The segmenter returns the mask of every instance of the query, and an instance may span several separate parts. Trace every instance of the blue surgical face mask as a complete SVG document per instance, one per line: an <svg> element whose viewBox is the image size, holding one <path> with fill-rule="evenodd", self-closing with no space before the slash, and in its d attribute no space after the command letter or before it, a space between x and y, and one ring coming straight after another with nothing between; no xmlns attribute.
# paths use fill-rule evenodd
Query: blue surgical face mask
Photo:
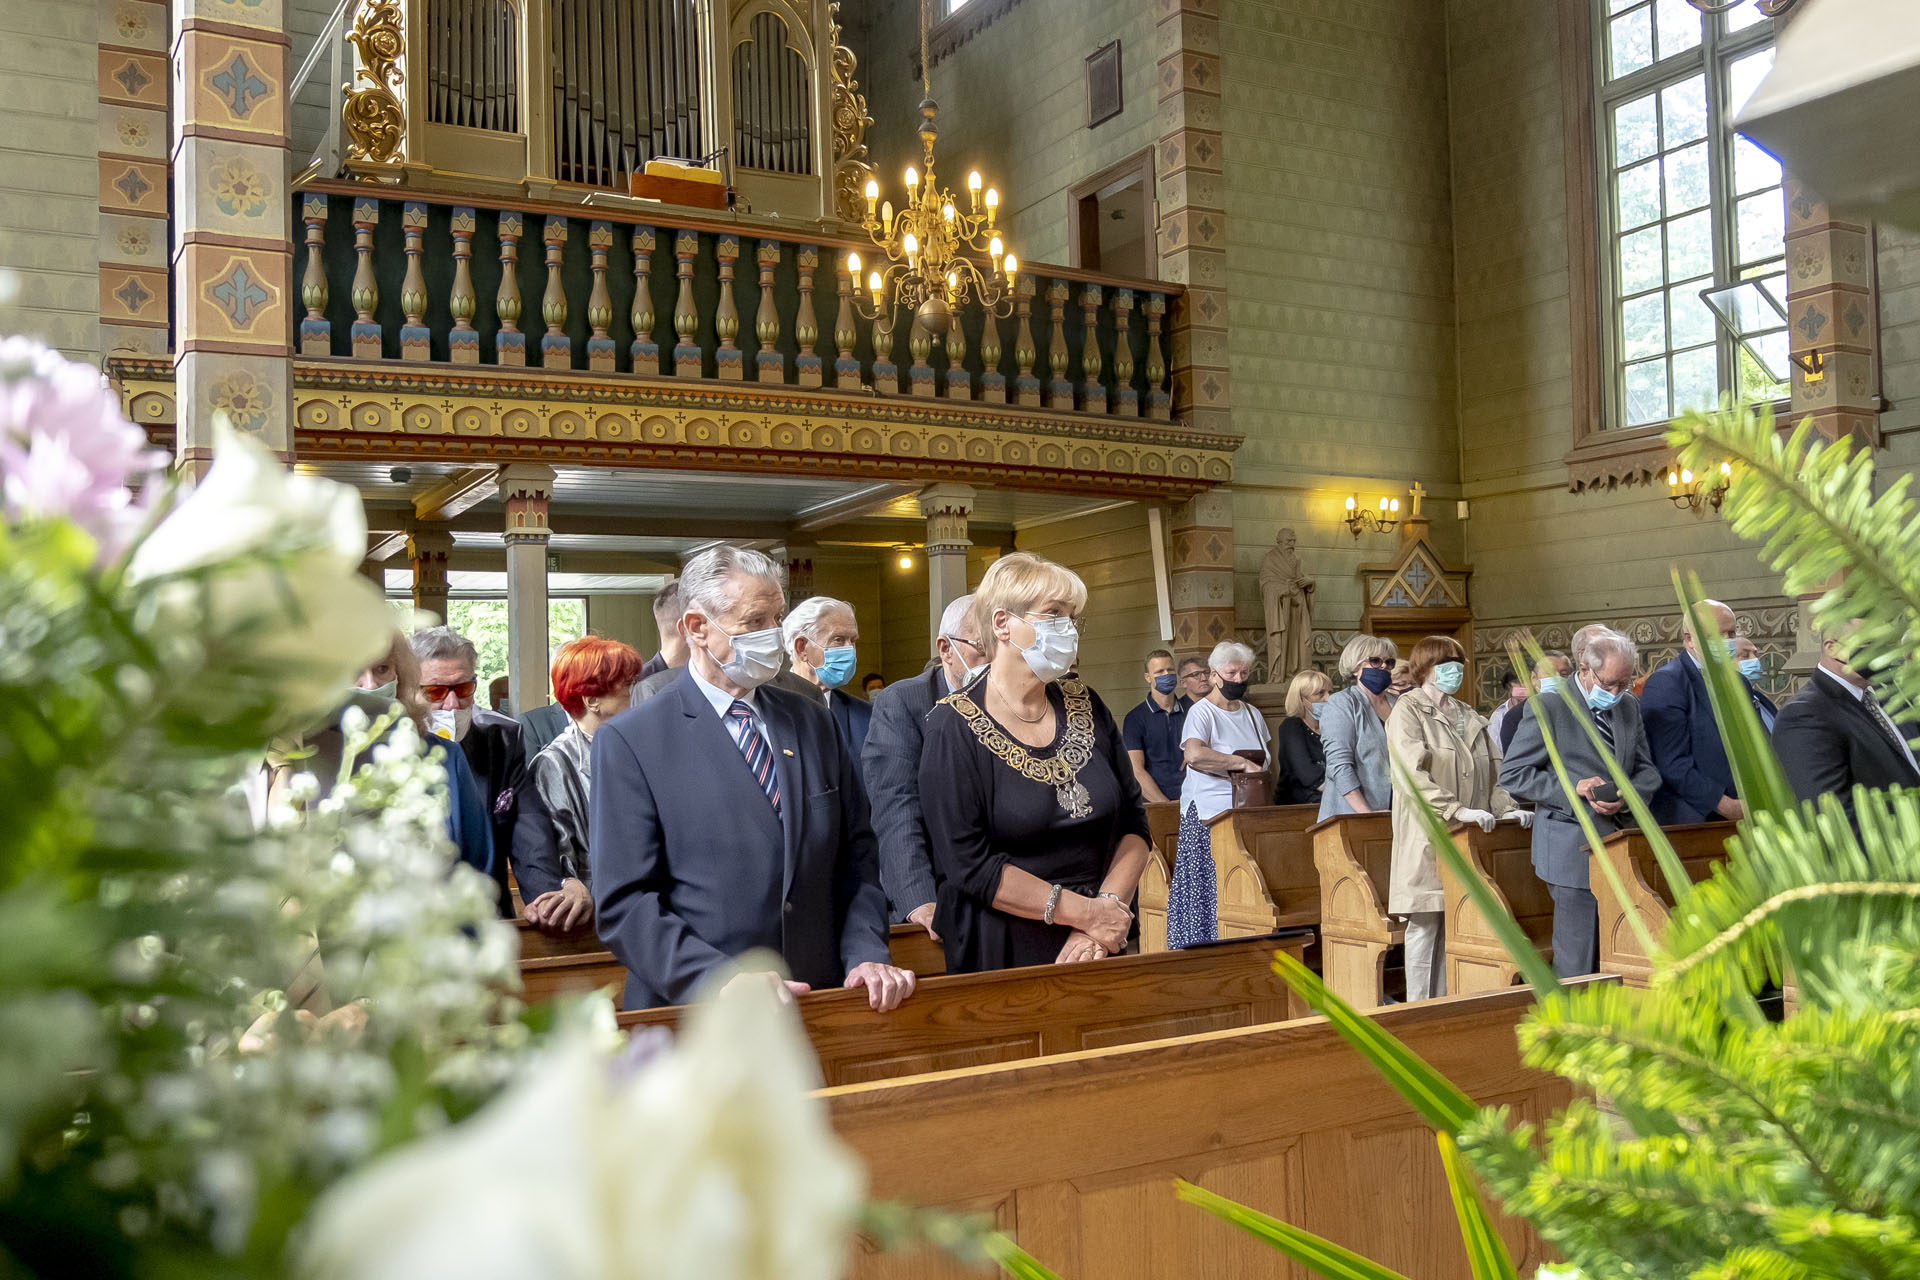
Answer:
<svg viewBox="0 0 1920 1280"><path fill-rule="evenodd" d="M1035 632L1035 642L1021 650L1036 678L1047 684L1057 680L1072 670L1077 659L1078 631L1071 617L1043 617L1038 619L1026 619Z"/></svg>
<svg viewBox="0 0 1920 1280"><path fill-rule="evenodd" d="M1368 692L1376 696L1383 695L1391 685L1392 675L1389 669L1377 667L1366 667L1357 672L1357 682Z"/></svg>
<svg viewBox="0 0 1920 1280"><path fill-rule="evenodd" d="M1738 638L1724 638L1724 644L1726 652L1730 657L1737 656L1739 645Z"/></svg>
<svg viewBox="0 0 1920 1280"><path fill-rule="evenodd" d="M857 666L857 651L854 645L845 645L824 650L824 660L822 664L814 668L815 674L823 685L831 690L844 686L851 678Z"/></svg>
<svg viewBox="0 0 1920 1280"><path fill-rule="evenodd" d="M1544 695L1556 693L1561 683L1561 679L1558 675L1541 676L1538 681L1539 692Z"/></svg>
<svg viewBox="0 0 1920 1280"><path fill-rule="evenodd" d="M1162 695L1171 695L1177 686L1177 676L1173 673L1169 672L1155 675L1153 679L1153 687L1156 692Z"/></svg>
<svg viewBox="0 0 1920 1280"><path fill-rule="evenodd" d="M1618 700L1619 695L1595 683L1592 687L1583 689L1589 707L1597 712L1605 712L1614 706Z"/></svg>
<svg viewBox="0 0 1920 1280"><path fill-rule="evenodd" d="M1758 656L1739 660L1737 666L1742 676L1750 681L1755 681L1761 678L1763 671L1762 661Z"/></svg>
<svg viewBox="0 0 1920 1280"><path fill-rule="evenodd" d="M1464 681L1464 663L1451 661L1437 665L1432 673L1435 686L1442 692L1449 695L1456 693Z"/></svg>

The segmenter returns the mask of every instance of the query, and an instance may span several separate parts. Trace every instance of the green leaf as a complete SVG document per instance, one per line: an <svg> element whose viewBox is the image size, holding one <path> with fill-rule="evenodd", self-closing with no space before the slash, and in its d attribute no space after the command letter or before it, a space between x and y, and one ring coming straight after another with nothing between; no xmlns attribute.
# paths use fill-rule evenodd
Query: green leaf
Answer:
<svg viewBox="0 0 1920 1280"><path fill-rule="evenodd" d="M1445 1133L1436 1133L1436 1139L1468 1256L1471 1272L1476 1280L1518 1280L1514 1263L1497 1231L1470 1172L1465 1165L1452 1138Z"/></svg>
<svg viewBox="0 0 1920 1280"><path fill-rule="evenodd" d="M1402 1274L1366 1258L1320 1236L1244 1206L1184 1180L1176 1180L1176 1193L1180 1199L1199 1207L1256 1238L1265 1241L1289 1257L1329 1280L1409 1280Z"/></svg>
<svg viewBox="0 0 1920 1280"><path fill-rule="evenodd" d="M1018 1280L1060 1280L1056 1274L1014 1243L1012 1239L1000 1232L992 1232L982 1237L980 1243L987 1255L1006 1272Z"/></svg>
<svg viewBox="0 0 1920 1280"><path fill-rule="evenodd" d="M1427 801L1401 760L1394 758L1391 762L1396 783L1395 800L1411 798L1435 855L1446 862L1535 992L1543 996L1561 989L1555 972L1529 940L1522 928L1485 882L1473 872L1465 856L1459 850L1446 823Z"/></svg>
<svg viewBox="0 0 1920 1280"><path fill-rule="evenodd" d="M1334 993L1305 965L1282 951L1275 954L1274 969L1316 1012L1327 1017L1334 1029L1364 1056L1431 1126L1443 1132L1454 1134L1478 1112L1475 1103L1376 1021L1353 1008Z"/></svg>

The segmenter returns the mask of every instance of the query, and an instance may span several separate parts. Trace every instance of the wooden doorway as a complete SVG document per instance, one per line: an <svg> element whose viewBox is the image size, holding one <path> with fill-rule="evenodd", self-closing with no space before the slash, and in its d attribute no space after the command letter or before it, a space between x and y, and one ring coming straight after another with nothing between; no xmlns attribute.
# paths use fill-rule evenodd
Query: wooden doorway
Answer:
<svg viewBox="0 0 1920 1280"><path fill-rule="evenodd" d="M1076 216L1069 223L1069 248L1071 264L1086 270L1144 279L1158 278L1156 249L1157 203L1154 194L1151 150L1143 150L1070 188Z"/></svg>

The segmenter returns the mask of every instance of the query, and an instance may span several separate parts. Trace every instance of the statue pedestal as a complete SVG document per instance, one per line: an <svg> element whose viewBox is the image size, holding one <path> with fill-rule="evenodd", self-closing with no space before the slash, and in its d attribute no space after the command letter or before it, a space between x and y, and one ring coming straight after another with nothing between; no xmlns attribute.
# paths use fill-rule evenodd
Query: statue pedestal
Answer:
<svg viewBox="0 0 1920 1280"><path fill-rule="evenodd" d="M1266 720L1270 736L1276 734L1279 723L1286 717L1285 701L1288 685L1267 683L1254 685L1249 688L1246 700L1259 709Z"/></svg>

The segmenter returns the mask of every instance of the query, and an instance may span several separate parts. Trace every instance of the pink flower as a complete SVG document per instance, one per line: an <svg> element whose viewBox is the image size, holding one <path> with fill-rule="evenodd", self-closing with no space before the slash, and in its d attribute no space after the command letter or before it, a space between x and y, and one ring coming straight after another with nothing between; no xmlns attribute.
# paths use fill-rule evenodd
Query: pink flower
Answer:
<svg viewBox="0 0 1920 1280"><path fill-rule="evenodd" d="M13 524L35 519L68 519L95 537L103 561L119 555L138 528L154 493L163 455L148 448L144 433L123 417L116 398L95 369L69 361L30 338L0 338L0 517ZM139 497L130 488L130 483L143 486Z"/></svg>

